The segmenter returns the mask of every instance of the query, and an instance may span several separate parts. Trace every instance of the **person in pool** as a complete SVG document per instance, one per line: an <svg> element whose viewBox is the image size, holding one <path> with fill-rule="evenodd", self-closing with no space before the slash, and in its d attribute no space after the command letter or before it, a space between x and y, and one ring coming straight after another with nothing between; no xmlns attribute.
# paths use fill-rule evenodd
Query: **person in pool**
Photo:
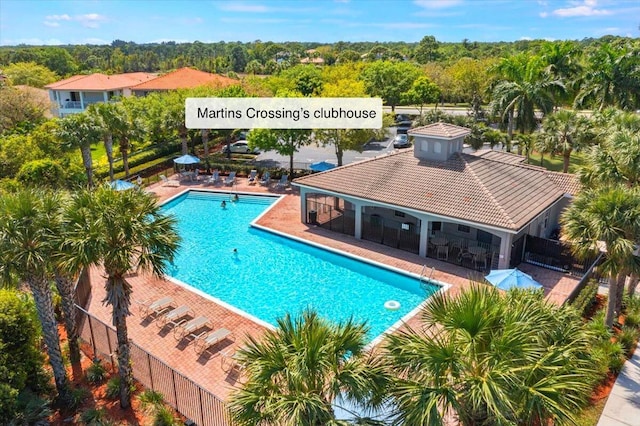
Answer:
<svg viewBox="0 0 640 426"><path fill-rule="evenodd" d="M226 202L224 199L221 203L221 205L222 209L226 209Z"/></svg>
<svg viewBox="0 0 640 426"><path fill-rule="evenodd" d="M234 194L234 195L232 199L233 202L235 202L239 201L239 197L238 194Z"/></svg>

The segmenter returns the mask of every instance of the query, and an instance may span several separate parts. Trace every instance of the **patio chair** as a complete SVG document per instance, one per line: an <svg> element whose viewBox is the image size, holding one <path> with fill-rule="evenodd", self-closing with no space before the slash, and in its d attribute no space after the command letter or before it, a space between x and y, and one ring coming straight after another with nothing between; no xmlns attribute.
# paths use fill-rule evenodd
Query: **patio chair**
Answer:
<svg viewBox="0 0 640 426"><path fill-rule="evenodd" d="M136 301L139 305L139 310L141 317L146 318L150 316L157 316L162 314L169 310L173 304L173 297L167 296L156 300Z"/></svg>
<svg viewBox="0 0 640 426"><path fill-rule="evenodd" d="M212 175L207 178L203 181L205 185L206 184L214 184L214 185L220 182L221 182L220 175L219 177L219 172L216 168L212 173Z"/></svg>
<svg viewBox="0 0 640 426"><path fill-rule="evenodd" d="M262 177L259 182L261 186L269 186L271 180L270 175L270 174L267 170L262 176Z"/></svg>
<svg viewBox="0 0 640 426"><path fill-rule="evenodd" d="M244 369L244 366L238 362L237 354L238 354L237 350L230 349L221 352L221 369L227 373L241 374Z"/></svg>
<svg viewBox="0 0 640 426"><path fill-rule="evenodd" d="M201 355L208 350L213 346L227 338L233 339L233 333L225 328L221 328L208 333L206 332L197 336L194 341L194 349L197 354Z"/></svg>
<svg viewBox="0 0 640 426"><path fill-rule="evenodd" d="M283 174L280 179L276 184L276 189L285 189L288 185L289 184L288 180L288 176L287 174Z"/></svg>
<svg viewBox="0 0 640 426"><path fill-rule="evenodd" d="M174 187L178 187L180 186L180 182L174 179L169 179L163 174L159 175L160 178L163 183L162 186Z"/></svg>
<svg viewBox="0 0 640 426"><path fill-rule="evenodd" d="M182 305L178 307L167 312L162 315L158 316L156 320L156 325L161 329L168 325L175 327L182 322L183 322L185 317L194 317L195 315L189 307L185 305Z"/></svg>
<svg viewBox="0 0 640 426"><path fill-rule="evenodd" d="M445 245L438 245L437 248L437 256L436 254L437 259L442 260L448 260L448 252L449 250L447 246Z"/></svg>
<svg viewBox="0 0 640 426"><path fill-rule="evenodd" d="M254 169L253 171L252 169L248 178L248 184L251 185L255 185L257 181L257 170Z"/></svg>
<svg viewBox="0 0 640 426"><path fill-rule="evenodd" d="M236 172L234 171L232 171L227 177L224 181L224 184L228 186L232 186L235 182L236 178Z"/></svg>
<svg viewBox="0 0 640 426"><path fill-rule="evenodd" d="M200 316L195 318L188 321L183 321L177 325L174 329L174 338L179 341L189 336L195 338L199 336L195 332L206 327L211 328L210 322L208 318L204 316Z"/></svg>

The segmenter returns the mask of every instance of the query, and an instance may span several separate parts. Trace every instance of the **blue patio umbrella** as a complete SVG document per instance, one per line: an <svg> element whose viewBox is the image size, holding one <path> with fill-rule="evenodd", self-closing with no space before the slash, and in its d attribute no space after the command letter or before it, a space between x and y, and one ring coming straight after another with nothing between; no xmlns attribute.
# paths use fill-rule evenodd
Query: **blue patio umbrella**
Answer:
<svg viewBox="0 0 640 426"><path fill-rule="evenodd" d="M325 161L321 161L313 163L312 163L309 168L313 171L319 171L317 172L326 171L332 169L336 167L337 166L333 164Z"/></svg>
<svg viewBox="0 0 640 426"><path fill-rule="evenodd" d="M195 164L200 162L200 158L190 155L186 154L182 156L175 159L174 158L174 163L179 164L186 165L191 164Z"/></svg>
<svg viewBox="0 0 640 426"><path fill-rule="evenodd" d="M136 185L130 182L118 179L118 180L111 181L109 184L110 185L112 189L119 191L132 189L136 187Z"/></svg>
<svg viewBox="0 0 640 426"><path fill-rule="evenodd" d="M516 268L514 269L493 270L484 278L489 282L496 287L505 291L512 288L533 289L543 288L543 286L532 278L530 275L524 273Z"/></svg>

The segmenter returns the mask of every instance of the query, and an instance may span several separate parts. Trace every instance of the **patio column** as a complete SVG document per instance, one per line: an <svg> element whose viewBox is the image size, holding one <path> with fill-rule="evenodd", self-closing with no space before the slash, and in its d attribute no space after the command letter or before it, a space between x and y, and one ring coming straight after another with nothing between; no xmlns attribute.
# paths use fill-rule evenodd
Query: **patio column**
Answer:
<svg viewBox="0 0 640 426"><path fill-rule="evenodd" d="M108 98L107 91L103 91L103 99L104 103L107 103L108 102Z"/></svg>
<svg viewBox="0 0 640 426"><path fill-rule="evenodd" d="M80 98L81 108L83 110L85 109L84 98L83 92L81 90L79 93Z"/></svg>
<svg viewBox="0 0 640 426"><path fill-rule="evenodd" d="M509 268L513 238L513 234L509 233L502 233L501 240L499 258L498 269L507 269Z"/></svg>
<svg viewBox="0 0 640 426"><path fill-rule="evenodd" d="M427 257L427 252L429 233L428 234L429 225L430 221L425 218L421 219L420 234L419 255L422 257Z"/></svg>
<svg viewBox="0 0 640 426"><path fill-rule="evenodd" d="M307 224L307 193L305 188L300 188L300 195L301 205L300 212L301 210L301 215L300 219L303 224Z"/></svg>
<svg viewBox="0 0 640 426"><path fill-rule="evenodd" d="M355 230L354 235L356 239L361 239L362 231L362 206L361 202L353 200L350 202L354 205L355 217Z"/></svg>

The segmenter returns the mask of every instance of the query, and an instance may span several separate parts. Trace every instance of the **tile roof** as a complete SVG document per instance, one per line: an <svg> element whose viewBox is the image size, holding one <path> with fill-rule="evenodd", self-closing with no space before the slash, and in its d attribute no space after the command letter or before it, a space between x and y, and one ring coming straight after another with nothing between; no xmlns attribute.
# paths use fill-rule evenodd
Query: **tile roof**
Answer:
<svg viewBox="0 0 640 426"><path fill-rule="evenodd" d="M239 84L238 80L185 67L168 73L149 81L134 86L131 90L140 91L167 90L171 90L191 88L203 86L222 87Z"/></svg>
<svg viewBox="0 0 640 426"><path fill-rule="evenodd" d="M428 136L449 139L453 139L470 134L470 130L467 128L443 122L439 122L419 127L409 130L408 134L415 136Z"/></svg>
<svg viewBox="0 0 640 426"><path fill-rule="evenodd" d="M101 91L128 88L148 80L155 78L157 74L139 72L108 75L97 73L89 75L78 75L44 86L48 89L61 90L90 90Z"/></svg>
<svg viewBox="0 0 640 426"><path fill-rule="evenodd" d="M474 153L478 156L486 159L503 162L509 164L520 164L526 162L526 157L521 155L511 153L502 151L489 150L487 151Z"/></svg>
<svg viewBox="0 0 640 426"><path fill-rule="evenodd" d="M469 154L455 153L445 162L438 162L416 158L411 150L396 153L344 166L329 171L302 177L294 180L295 185L331 191L359 198L417 210L433 214L516 231L520 229L565 194L571 177L525 165L500 162Z"/></svg>

